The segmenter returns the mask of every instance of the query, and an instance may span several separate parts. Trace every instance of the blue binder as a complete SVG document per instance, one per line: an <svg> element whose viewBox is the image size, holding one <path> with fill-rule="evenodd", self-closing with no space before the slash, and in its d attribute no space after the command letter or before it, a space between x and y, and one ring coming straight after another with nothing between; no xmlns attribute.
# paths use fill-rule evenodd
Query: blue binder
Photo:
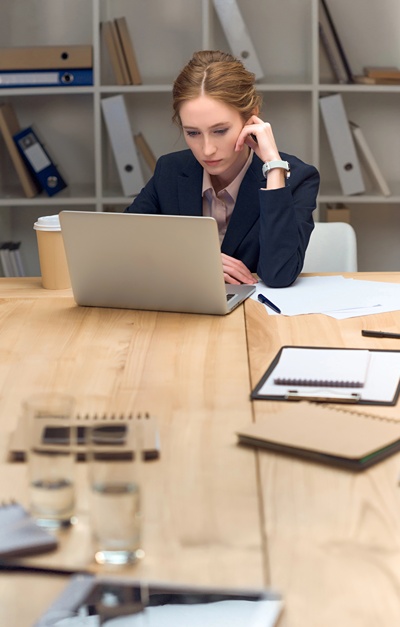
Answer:
<svg viewBox="0 0 400 627"><path fill-rule="evenodd" d="M15 88L38 87L49 87L58 86L63 87L84 86L93 85L93 71L90 67L86 69L52 70L36 70L4 71L0 72L0 88Z"/></svg>
<svg viewBox="0 0 400 627"><path fill-rule="evenodd" d="M68 186L34 131L32 127L29 127L12 136L20 153L30 172L41 188L51 197Z"/></svg>

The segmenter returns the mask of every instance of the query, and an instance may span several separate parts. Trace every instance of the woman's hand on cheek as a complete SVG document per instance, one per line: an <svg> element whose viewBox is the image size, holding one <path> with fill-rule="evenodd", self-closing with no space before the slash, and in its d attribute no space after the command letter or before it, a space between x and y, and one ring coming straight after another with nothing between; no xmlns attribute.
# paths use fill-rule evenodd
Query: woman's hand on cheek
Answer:
<svg viewBox="0 0 400 627"><path fill-rule="evenodd" d="M224 279L226 283L233 284L255 284L257 281L249 270L244 263L239 260L229 256L223 253L221 253L223 267Z"/></svg>
<svg viewBox="0 0 400 627"><path fill-rule="evenodd" d="M276 159L280 159L279 153L272 130L271 125L255 115L253 115L244 126L237 140L235 148L236 152L242 150L244 145L246 145L253 149L259 158L263 161L270 161Z"/></svg>

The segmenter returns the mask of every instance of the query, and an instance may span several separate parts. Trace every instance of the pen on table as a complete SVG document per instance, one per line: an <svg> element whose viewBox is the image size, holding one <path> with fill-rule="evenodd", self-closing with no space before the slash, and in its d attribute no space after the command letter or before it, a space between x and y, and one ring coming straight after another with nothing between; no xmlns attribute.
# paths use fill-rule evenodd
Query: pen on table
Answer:
<svg viewBox="0 0 400 627"><path fill-rule="evenodd" d="M362 330L361 332L363 336L369 337L382 338L391 338L400 339L400 333L393 333L380 331Z"/></svg>
<svg viewBox="0 0 400 627"><path fill-rule="evenodd" d="M262 294L258 294L258 299L259 301L273 310L277 313L281 314L281 310L273 303L269 300Z"/></svg>

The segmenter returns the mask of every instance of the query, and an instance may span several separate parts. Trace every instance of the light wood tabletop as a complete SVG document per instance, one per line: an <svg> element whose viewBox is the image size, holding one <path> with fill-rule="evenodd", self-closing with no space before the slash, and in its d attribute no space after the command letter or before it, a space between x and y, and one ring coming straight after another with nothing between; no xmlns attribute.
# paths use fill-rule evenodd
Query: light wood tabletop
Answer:
<svg viewBox="0 0 400 627"><path fill-rule="evenodd" d="M146 558L135 567L122 569L118 573L151 579L222 586L263 586L265 570L259 507L256 454L237 446L235 430L252 419L246 333L243 306L228 316L190 315L81 307L76 306L69 290L56 291L42 290L37 279L3 279L0 283L0 325L2 330L0 345L0 426L3 460L0 476L0 500L16 498L28 506L26 464L7 461L7 445L19 419L23 399L38 391L72 392L76 399L76 412L86 413L87 407L103 406L104 398L110 413L148 412L158 419L161 445L161 459L146 464L143 490L144 506L143 542ZM94 552L89 533L85 464L78 462L78 524L60 538L60 551L24 560L25 564L95 570L93 560ZM14 604L16 593L8 574L0 574L0 603L3 615L9 615L9 624L30 625L47 606L51 577L43 599L36 594L30 606Z"/></svg>
<svg viewBox="0 0 400 627"><path fill-rule="evenodd" d="M400 453L396 454L365 471L357 473L261 450L258 456L262 517L268 567L268 582L284 593L285 605L282 625L293 627L393 627L400 624ZM252 388L256 384L282 345L345 347L400 350L400 340L368 338L361 335L361 329L367 329L400 332L400 311L341 320L322 315L284 316L270 316L254 302L245 302ZM394 407L351 406L351 410L400 419L399 404ZM268 413L279 407L279 402L254 401L255 421L267 420ZM355 275L358 279L400 282L399 273L363 273Z"/></svg>
<svg viewBox="0 0 400 627"><path fill-rule="evenodd" d="M28 506L26 464L7 460L9 440L20 416L22 399L37 391L73 392L79 411L85 411L88 403L105 402L115 412L149 412L157 417L161 441L161 458L146 465L144 481L144 559L140 564L117 571L131 577L220 586L271 586L282 593L284 600L282 627L371 627L400 625L400 495L398 481L400 458L399 453L358 474L270 452L237 446L236 430L254 420L264 420L280 403L265 401L250 402L250 392L283 344L400 349L400 341L361 337L361 328L400 331L400 311L338 321L327 316L270 316L264 306L250 299L230 315L220 317L76 307L69 289L56 292L41 289L38 279L1 279L0 284L0 453L2 462L0 476L0 499L16 498ZM30 626L65 584L66 576L2 572L0 576L0 604L8 625ZM95 565L89 527L85 464L77 462L78 524L61 536L58 552L23 560L26 565L106 572ZM399 273L365 273L355 275L362 279L400 282ZM398 406L373 410L384 415L398 415ZM23 595L27 603L17 601Z"/></svg>

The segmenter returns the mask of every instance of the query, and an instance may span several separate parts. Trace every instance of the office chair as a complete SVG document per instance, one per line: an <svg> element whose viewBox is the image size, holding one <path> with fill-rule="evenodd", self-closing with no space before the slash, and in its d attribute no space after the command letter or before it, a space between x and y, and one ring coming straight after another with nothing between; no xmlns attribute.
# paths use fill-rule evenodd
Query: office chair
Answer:
<svg viewBox="0 0 400 627"><path fill-rule="evenodd" d="M355 232L352 226L346 223L338 222L325 223L317 222L311 236L309 244L306 252L304 264L302 272L357 272L357 245Z"/></svg>

